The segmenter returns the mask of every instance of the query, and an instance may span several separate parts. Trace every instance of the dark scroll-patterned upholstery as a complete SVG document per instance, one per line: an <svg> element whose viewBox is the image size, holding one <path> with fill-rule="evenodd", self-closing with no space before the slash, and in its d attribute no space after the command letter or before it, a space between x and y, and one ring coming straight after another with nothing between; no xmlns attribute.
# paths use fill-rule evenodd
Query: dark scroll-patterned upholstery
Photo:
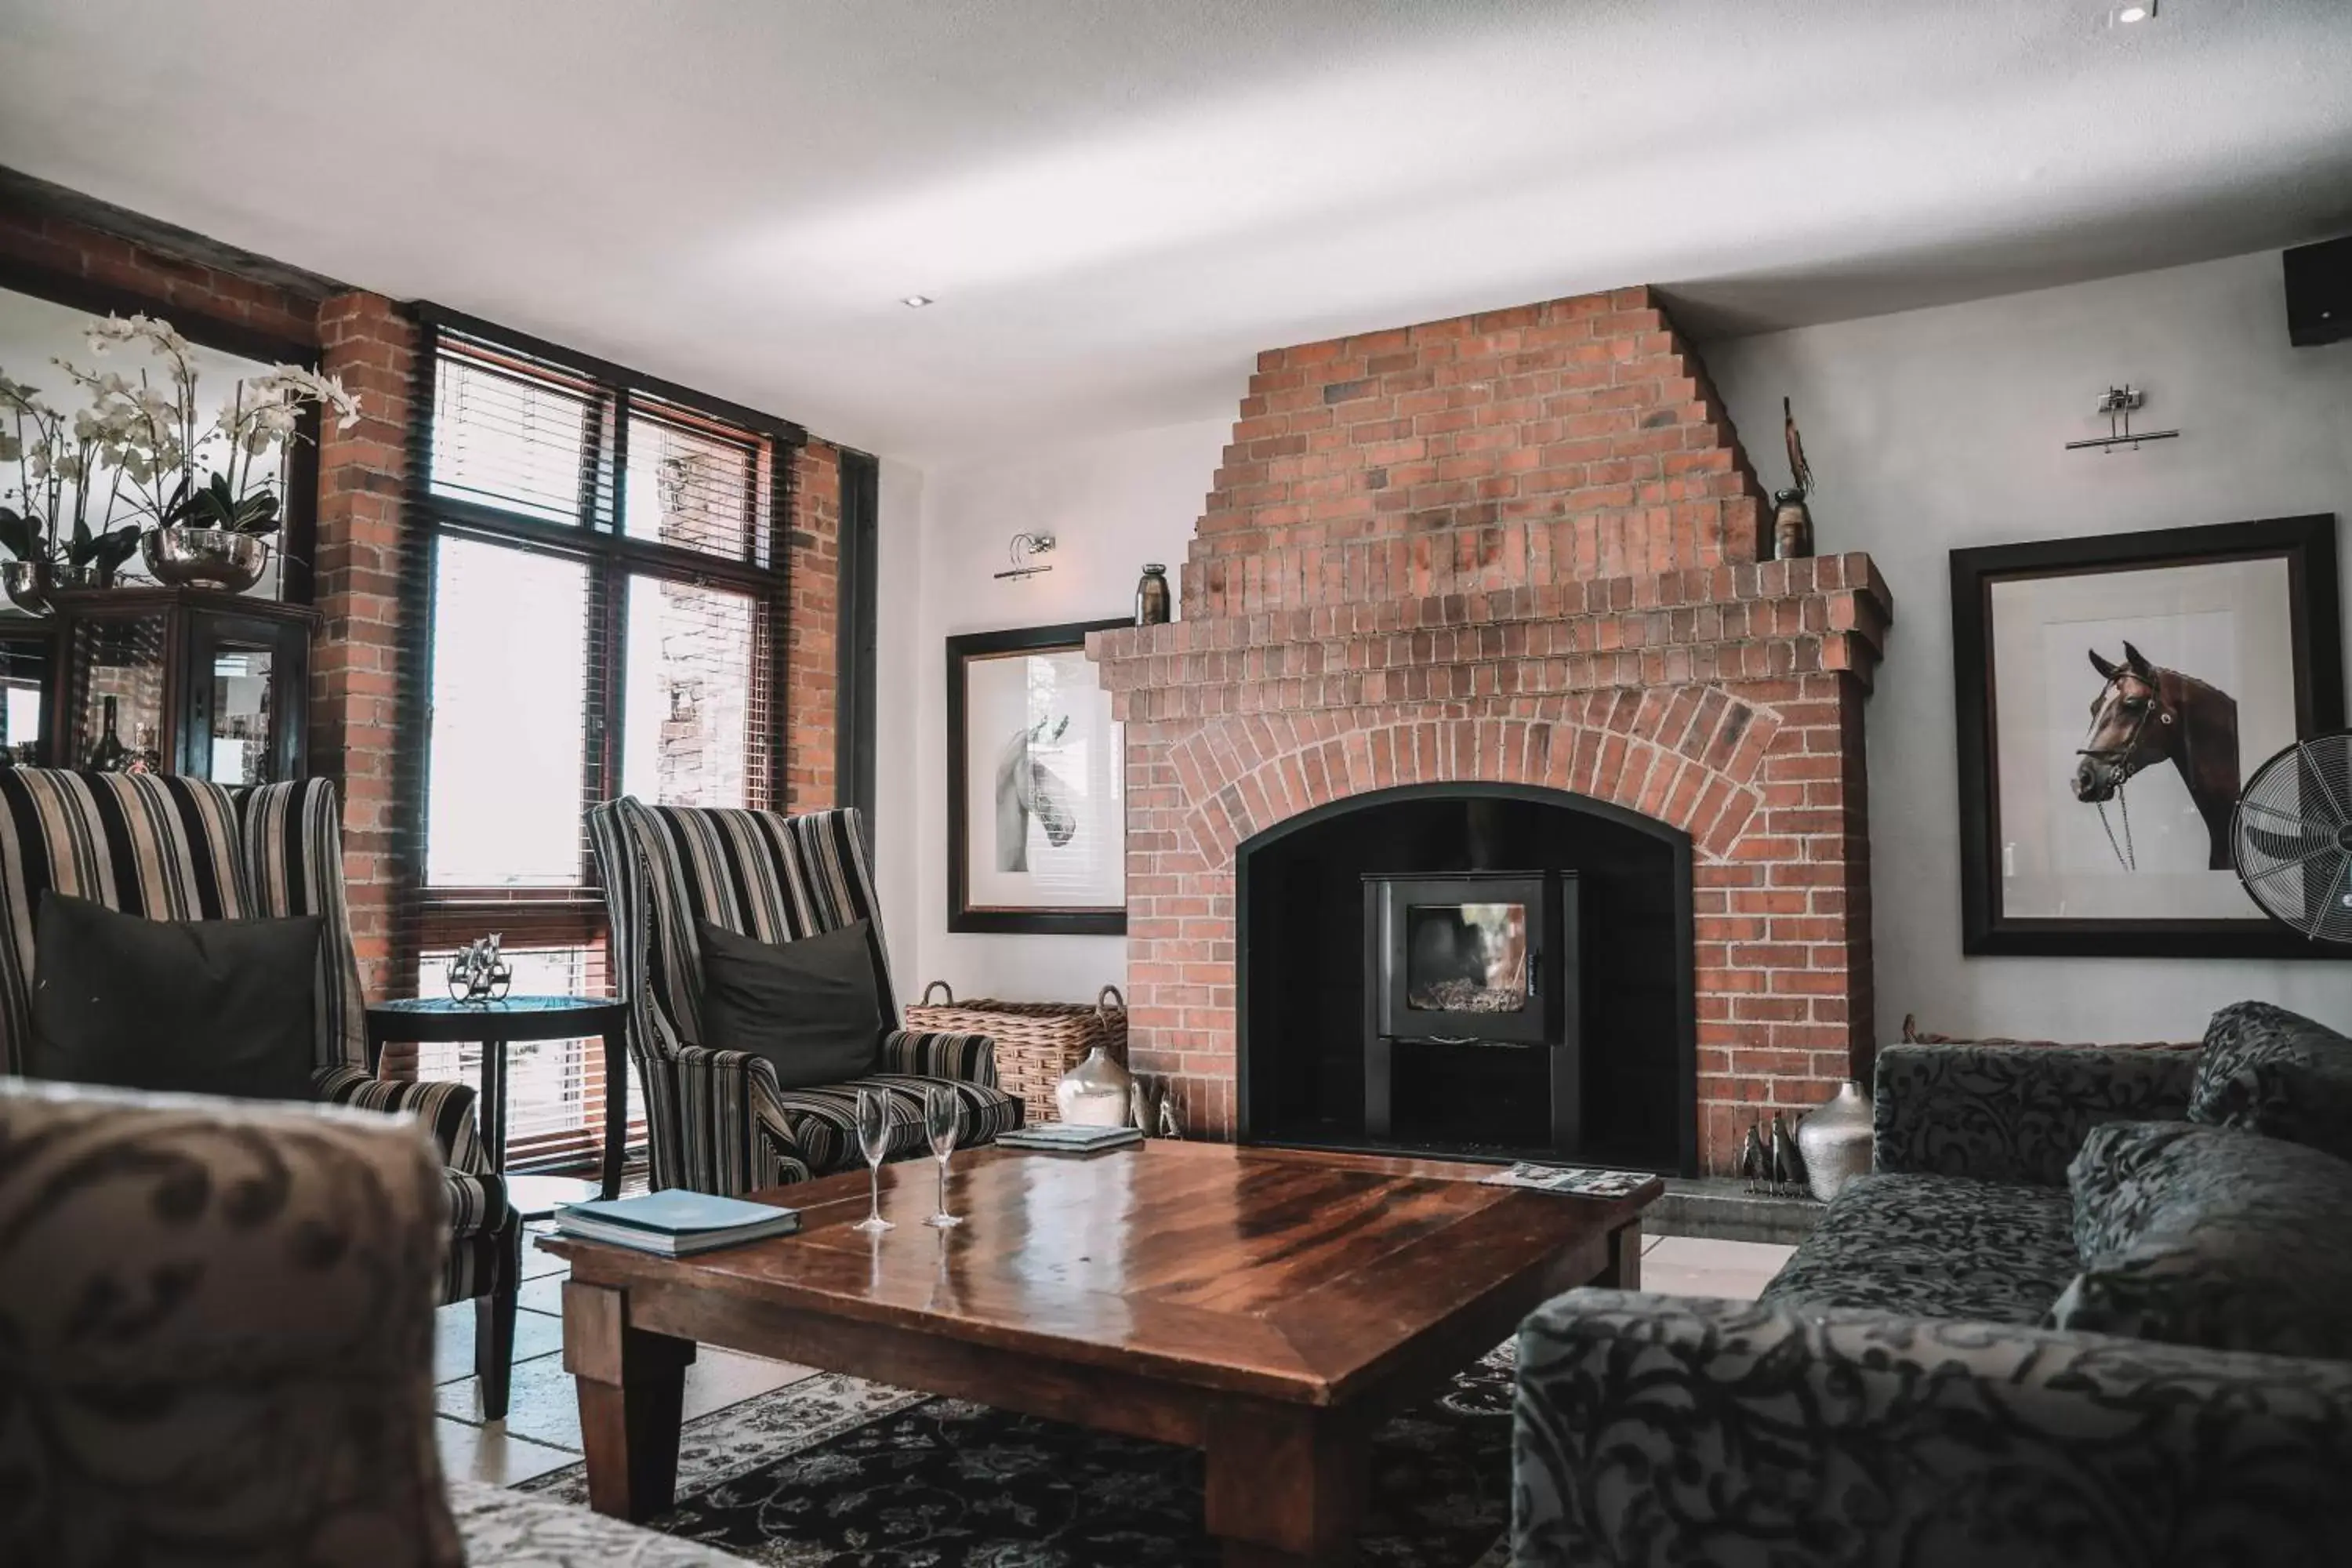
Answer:
<svg viewBox="0 0 2352 1568"><path fill-rule="evenodd" d="M364 1005L342 872L339 798L331 780L305 779L233 793L200 779L154 774L88 773L58 770L0 769L0 1073L21 1071L35 968L34 917L41 894L52 889L149 919L190 920L319 916L326 926L313 983L319 1017L313 1086L320 1101L417 1116L443 1148L452 1238L443 1276L444 1300L487 1296L501 1282L502 1260L514 1254L519 1225L477 1135L473 1089L459 1083L395 1083L378 1080L365 1068Z"/></svg>
<svg viewBox="0 0 2352 1568"><path fill-rule="evenodd" d="M0 1563L42 1568L215 1563L266 1568L458 1568L458 1539L445 1501L435 1436L432 1322L445 1251L446 1173L434 1147L410 1122L345 1110L182 1097L138 1097L71 1086L0 1080Z"/></svg>
<svg viewBox="0 0 2352 1568"><path fill-rule="evenodd" d="M2196 1056L2174 1050L1902 1045L1878 1056L1877 1172L1850 1183L1757 1303L1578 1289L1544 1305L1523 1324L1517 1363L1514 1542L1517 1567L1721 1568L2291 1568L2352 1559L2352 1362L2293 1353L2307 1345L2264 1324L2219 1348L2126 1336L2114 1299L2083 1297L2068 1163L2139 1139L2159 1147L2189 1135L2266 1142L2242 1132L2208 1132L2183 1121ZM2263 1226L2281 1240L2301 1225L2306 1247L2340 1245L2344 1215L2254 1163L2227 1161L2230 1201L2272 1211ZM2119 1192L2117 1202L2146 1218L2166 1202ZM2095 1233L2113 1239L2129 1228L2121 1216ZM2073 1327L2046 1326L2053 1314L2080 1310ZM2270 1153L2328 1159L2283 1144Z"/></svg>
<svg viewBox="0 0 2352 1568"><path fill-rule="evenodd" d="M0 1563L9 1568L723 1568L740 1558L547 1500L460 1480L445 1488L435 1430L434 1326L449 1174L426 1136L401 1121L358 1110L156 1096L0 1079Z"/></svg>
<svg viewBox="0 0 2352 1568"><path fill-rule="evenodd" d="M2352 1161L2352 1041L2332 1028L2266 1003L2242 1002L2220 1010L2209 1026L2187 1115L2192 1121L2249 1131L2326 1151Z"/></svg>
<svg viewBox="0 0 2352 1568"><path fill-rule="evenodd" d="M2352 1523L2352 1364L2184 1348L2112 1336L1858 1310L1577 1289L1537 1310L1518 1335L1515 1427L1514 1562L1521 1568L1693 1564L1743 1568L1884 1564L1888 1568L2145 1568L2163 1564L2292 1568L2340 1562Z"/></svg>
<svg viewBox="0 0 2352 1568"><path fill-rule="evenodd" d="M1852 1180L1765 1292L1765 1300L1813 1306L1868 1308L1915 1315L2026 1324L2039 1323L2079 1268L2072 1230L2073 1205L2065 1189L1879 1172Z"/></svg>
<svg viewBox="0 0 2352 1568"><path fill-rule="evenodd" d="M921 1141L922 1093L935 1082L953 1089L961 1112L959 1145L985 1142L1021 1124L1022 1101L997 1087L992 1043L986 1037L888 1030L880 1044L880 1072L840 1085L783 1090L764 1058L701 1047L701 960L695 923L701 919L764 942L782 942L867 921L881 941L880 910L873 892L858 812L845 809L791 816L763 811L650 805L625 797L589 813L591 838L612 914L620 990L630 1004L629 1047L646 1095L654 1184L733 1194L831 1173L855 1163L854 1108L858 1089L884 1090L890 1107L891 1153L911 1152ZM881 975L884 1016L899 1016L887 968Z"/></svg>
<svg viewBox="0 0 2352 1568"><path fill-rule="evenodd" d="M2074 1163L2074 1209L2082 1270L2052 1309L2053 1326L2097 1330L2184 1343L2352 1360L2352 1163L2317 1149L2240 1130L2183 1122L2118 1124L2095 1130Z"/></svg>
<svg viewBox="0 0 2352 1568"><path fill-rule="evenodd" d="M2132 1047L2096 1048L1978 1045L1890 1045L1878 1052L1875 1081L1875 1168L1881 1171L1969 1176L1986 1181L2064 1186L2068 1165L2090 1129L2104 1122L2179 1120L2185 1116L2198 1058L2194 1052Z"/></svg>

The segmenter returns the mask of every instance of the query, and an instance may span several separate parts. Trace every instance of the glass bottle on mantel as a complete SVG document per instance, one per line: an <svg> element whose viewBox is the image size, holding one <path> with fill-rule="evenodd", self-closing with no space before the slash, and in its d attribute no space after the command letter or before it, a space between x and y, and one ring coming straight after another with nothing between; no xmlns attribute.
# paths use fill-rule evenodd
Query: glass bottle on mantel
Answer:
<svg viewBox="0 0 2352 1568"><path fill-rule="evenodd" d="M125 771L134 755L121 740L118 731L117 698L110 695L102 699L102 727L100 735L87 755L85 765L89 771L100 772Z"/></svg>

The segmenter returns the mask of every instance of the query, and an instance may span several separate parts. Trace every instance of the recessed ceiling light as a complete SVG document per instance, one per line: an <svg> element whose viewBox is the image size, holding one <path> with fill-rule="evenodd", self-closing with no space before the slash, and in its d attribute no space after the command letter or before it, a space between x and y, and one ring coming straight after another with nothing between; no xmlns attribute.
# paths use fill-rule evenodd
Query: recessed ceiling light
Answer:
<svg viewBox="0 0 2352 1568"><path fill-rule="evenodd" d="M2158 11L2158 0L2134 0L2134 2L2117 6L2111 14L2112 21L2117 25L2134 25L2152 18Z"/></svg>
<svg viewBox="0 0 2352 1568"><path fill-rule="evenodd" d="M919 294L914 294L903 298L901 301L904 305L911 309L919 309L929 306L935 302L931 297Z"/></svg>

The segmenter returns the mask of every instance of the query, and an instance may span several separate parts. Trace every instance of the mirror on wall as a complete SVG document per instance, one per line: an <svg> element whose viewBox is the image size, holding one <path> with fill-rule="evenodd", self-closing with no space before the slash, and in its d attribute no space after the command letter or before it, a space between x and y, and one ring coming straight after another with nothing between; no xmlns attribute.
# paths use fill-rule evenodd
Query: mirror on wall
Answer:
<svg viewBox="0 0 2352 1568"><path fill-rule="evenodd" d="M108 344L105 353L93 352L89 323L104 314L0 287L0 374L71 422L91 406L91 394L55 362L60 359L87 373L121 374L131 387L170 393L171 362L139 342ZM267 363L192 342L185 352L195 378L192 403L199 438L195 445L197 479L228 468L230 442L214 426L218 414L236 401L240 382L252 382L275 368ZM100 464L87 482L82 514L93 531L152 521L153 488L116 465ZM0 397L0 506L26 511L26 487L41 485L30 468L23 414ZM294 447L283 442L262 456L240 458L237 470L248 490L267 481L286 504ZM272 599L281 596L283 534L270 536L268 564L248 594ZM152 585L153 580L135 551L116 574L123 586ZM28 619L18 607L0 601L0 617ZM66 510L70 517L74 487L67 486ZM152 306L148 312L169 319L168 310ZM13 552L0 544L0 560Z"/></svg>

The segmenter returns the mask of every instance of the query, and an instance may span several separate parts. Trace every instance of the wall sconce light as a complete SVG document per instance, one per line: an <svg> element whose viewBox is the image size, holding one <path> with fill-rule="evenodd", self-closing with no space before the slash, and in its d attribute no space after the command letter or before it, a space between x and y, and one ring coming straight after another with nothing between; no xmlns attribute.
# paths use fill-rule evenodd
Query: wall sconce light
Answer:
<svg viewBox="0 0 2352 1568"><path fill-rule="evenodd" d="M2098 449L2104 453L2126 445L2137 451L2142 442L2177 438L2181 433L2177 429L2136 432L2131 429L2131 414L2145 405L2146 393L2126 384L2109 387L2099 399L2095 412L2107 416L2111 432L2105 437L2066 442L2065 450Z"/></svg>
<svg viewBox="0 0 2352 1568"><path fill-rule="evenodd" d="M1024 531L1014 534L1010 543L1009 557L1013 563L1011 568L993 574L995 579L1021 578L1050 572L1051 564L1024 564L1032 558L1050 552L1055 548L1056 540L1051 534Z"/></svg>

